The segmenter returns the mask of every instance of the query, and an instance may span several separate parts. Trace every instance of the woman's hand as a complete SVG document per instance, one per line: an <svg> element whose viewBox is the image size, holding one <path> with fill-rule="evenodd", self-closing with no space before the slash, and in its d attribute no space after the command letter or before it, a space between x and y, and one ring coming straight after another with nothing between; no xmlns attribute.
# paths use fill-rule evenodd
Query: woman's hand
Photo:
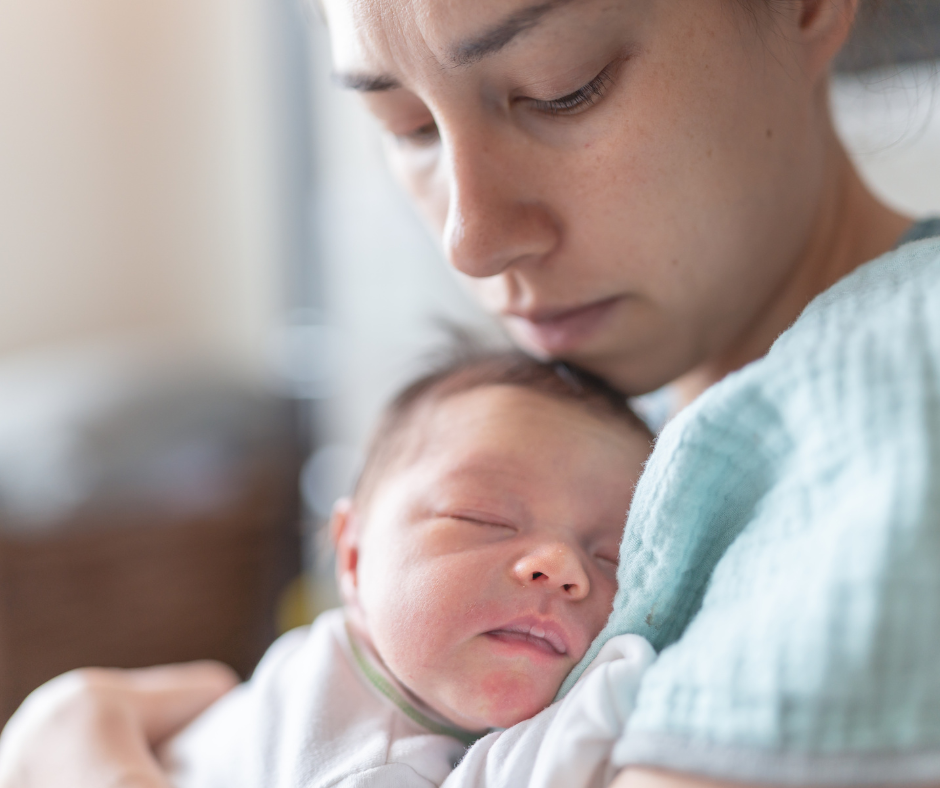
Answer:
<svg viewBox="0 0 940 788"><path fill-rule="evenodd" d="M748 788L743 783L716 782L702 778L682 775L656 770L637 768L627 768L620 772L608 788ZM939 784L932 784L929 788L940 788Z"/></svg>
<svg viewBox="0 0 940 788"><path fill-rule="evenodd" d="M236 674L224 665L210 661L135 670L83 669L61 675L34 691L8 722L0 738L0 788L118 788L170 788L153 755L153 747L181 728L238 682Z"/></svg>
<svg viewBox="0 0 940 788"><path fill-rule="evenodd" d="M746 788L745 785L714 782L695 777L686 776L653 770L632 768L621 771L611 784L609 788Z"/></svg>

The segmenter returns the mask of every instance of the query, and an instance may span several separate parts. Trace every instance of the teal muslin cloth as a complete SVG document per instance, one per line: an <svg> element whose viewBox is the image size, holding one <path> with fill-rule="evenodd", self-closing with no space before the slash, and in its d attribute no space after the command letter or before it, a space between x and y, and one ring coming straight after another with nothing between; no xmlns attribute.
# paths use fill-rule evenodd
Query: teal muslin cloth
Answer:
<svg viewBox="0 0 940 788"><path fill-rule="evenodd" d="M814 300L765 357L715 385L666 427L638 485L621 549L620 585L611 619L580 665L585 666L609 637L629 632L645 636L661 654L642 682L636 711L614 753L618 765L645 764L727 779L796 784L858 784L940 781L940 240L912 242L862 267ZM566 691L581 672L576 669L562 690Z"/></svg>

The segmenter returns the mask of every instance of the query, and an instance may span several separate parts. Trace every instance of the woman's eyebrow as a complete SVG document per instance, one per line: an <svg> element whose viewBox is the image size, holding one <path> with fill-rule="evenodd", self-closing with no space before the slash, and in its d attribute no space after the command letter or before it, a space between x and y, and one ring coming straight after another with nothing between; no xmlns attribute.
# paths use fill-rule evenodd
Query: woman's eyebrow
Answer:
<svg viewBox="0 0 940 788"><path fill-rule="evenodd" d="M456 65L469 65L497 52L507 45L519 34L537 25L545 15L572 0L546 0L546 1L512 12L501 21L482 33L459 44L453 50L449 58Z"/></svg>
<svg viewBox="0 0 940 788"><path fill-rule="evenodd" d="M450 56L451 62L456 65L469 65L499 51L511 42L519 34L536 26L547 14L573 0L546 0L540 3L517 10L508 15L502 20L480 34L461 43L452 49ZM362 92L382 92L400 88L401 84L395 77L387 74L369 74L358 72L334 72L333 79L341 87Z"/></svg>
<svg viewBox="0 0 940 788"><path fill-rule="evenodd" d="M382 92L396 89L400 87L399 81L391 75L375 75L352 72L333 72L332 77L334 82L344 88L364 92Z"/></svg>

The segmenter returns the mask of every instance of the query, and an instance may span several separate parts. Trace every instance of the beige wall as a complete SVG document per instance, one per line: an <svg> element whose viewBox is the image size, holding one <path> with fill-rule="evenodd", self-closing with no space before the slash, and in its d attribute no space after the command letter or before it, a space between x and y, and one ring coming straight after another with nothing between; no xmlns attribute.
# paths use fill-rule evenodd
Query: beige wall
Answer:
<svg viewBox="0 0 940 788"><path fill-rule="evenodd" d="M268 47L270 41L260 0L6 0L0 3L0 355L56 342L138 334L256 366L261 363L280 298L277 166Z"/></svg>

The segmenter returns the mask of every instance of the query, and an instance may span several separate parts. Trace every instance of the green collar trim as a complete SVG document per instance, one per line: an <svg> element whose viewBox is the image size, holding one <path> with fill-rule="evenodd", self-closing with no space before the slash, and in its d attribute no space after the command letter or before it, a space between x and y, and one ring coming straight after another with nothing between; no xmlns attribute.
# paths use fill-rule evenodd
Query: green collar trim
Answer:
<svg viewBox="0 0 940 788"><path fill-rule="evenodd" d="M374 687L386 697L408 717L431 732L436 734L449 736L458 740L468 747L486 735L485 733L474 733L460 728L443 725L434 721L413 707L402 695L368 660L362 652L354 637L350 634L348 639L351 647L352 653L358 666Z"/></svg>

